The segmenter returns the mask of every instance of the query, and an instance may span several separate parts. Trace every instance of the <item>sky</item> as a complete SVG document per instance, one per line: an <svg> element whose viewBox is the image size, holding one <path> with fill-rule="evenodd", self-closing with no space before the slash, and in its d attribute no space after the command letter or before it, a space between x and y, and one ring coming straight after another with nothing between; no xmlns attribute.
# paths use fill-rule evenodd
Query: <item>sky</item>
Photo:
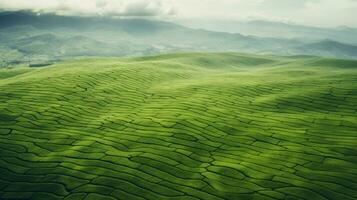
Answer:
<svg viewBox="0 0 357 200"><path fill-rule="evenodd" d="M0 9L4 11L29 10L39 13L55 13L59 15L102 16L125 17L134 17L151 18L176 21L187 21L191 20L206 23L219 23L219 21L233 21L264 20L298 24L323 27L329 27L346 26L357 27L357 0L0 0Z"/></svg>

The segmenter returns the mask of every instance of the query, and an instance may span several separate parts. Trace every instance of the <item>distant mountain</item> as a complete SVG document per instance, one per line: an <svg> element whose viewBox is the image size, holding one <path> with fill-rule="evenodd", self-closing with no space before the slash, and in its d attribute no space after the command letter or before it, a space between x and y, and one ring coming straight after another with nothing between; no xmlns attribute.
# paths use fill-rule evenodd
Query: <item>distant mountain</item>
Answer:
<svg viewBox="0 0 357 200"><path fill-rule="evenodd" d="M174 23L159 21L136 19L117 19L102 17L82 17L58 16L49 14L43 15L38 15L28 12L2 12L0 16L0 64L36 60L54 60L85 56L121 56L150 55L165 52L186 52L191 51L214 52L231 52L235 51L253 53L288 55L294 55L305 54L343 58L357 58L354 52L354 46L338 42L331 41L329 45L324 46L318 43L326 43L326 40L309 41L302 39L288 39L268 37L247 36L237 33L216 32L189 28Z"/></svg>
<svg viewBox="0 0 357 200"><path fill-rule="evenodd" d="M306 26L291 24L275 22L261 21L250 21L252 22L242 23L238 26L241 33L250 33L250 35L265 36L273 37L294 38L304 38L308 40L321 40L325 39L336 40L340 42L347 43L357 44L357 29L350 28L346 27L330 28L325 28Z"/></svg>
<svg viewBox="0 0 357 200"><path fill-rule="evenodd" d="M248 21L246 22L238 21L220 20L222 21L217 21L209 23L204 21L183 21L182 24L193 27L202 27L203 29L217 31L222 31L234 33L240 33L245 35L249 35L261 37L269 37L278 38L293 39L291 38L299 39L303 39L306 41L313 42L319 40L324 40L329 39L344 43L357 45L357 29L343 26L335 28L326 28L306 26L288 23L267 21L259 20Z"/></svg>
<svg viewBox="0 0 357 200"><path fill-rule="evenodd" d="M315 55L327 56L334 57L344 57L348 56L349 57L353 57L357 58L357 46L345 44L330 40L327 40L319 42L296 47L298 53L299 52L305 52L306 54Z"/></svg>

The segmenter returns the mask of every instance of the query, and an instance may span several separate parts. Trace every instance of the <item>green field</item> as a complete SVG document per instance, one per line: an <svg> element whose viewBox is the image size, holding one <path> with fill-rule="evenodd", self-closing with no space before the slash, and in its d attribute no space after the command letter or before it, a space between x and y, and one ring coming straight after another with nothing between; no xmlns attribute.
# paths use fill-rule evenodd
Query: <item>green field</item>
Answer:
<svg viewBox="0 0 357 200"><path fill-rule="evenodd" d="M232 53L216 54L176 54L139 58L104 58L67 61L43 68L0 68L0 199L115 199L151 199L190 200L194 199L211 200L219 199L266 200L282 199L291 200L348 200L357 199L357 61L339 60L303 56L287 57L261 56Z"/></svg>

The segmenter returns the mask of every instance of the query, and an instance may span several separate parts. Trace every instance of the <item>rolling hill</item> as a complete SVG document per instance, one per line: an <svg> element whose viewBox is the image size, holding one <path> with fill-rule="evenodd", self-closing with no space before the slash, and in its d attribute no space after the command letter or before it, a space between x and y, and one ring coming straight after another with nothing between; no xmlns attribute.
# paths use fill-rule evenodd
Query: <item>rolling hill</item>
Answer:
<svg viewBox="0 0 357 200"><path fill-rule="evenodd" d="M207 53L159 55L150 57L77 59L42 68L4 68L0 70L0 199L18 198L23 199L154 199L211 199L274 200L279 199L352 200L357 198L357 134L357 61L304 56L279 57L232 53L211 54Z"/></svg>

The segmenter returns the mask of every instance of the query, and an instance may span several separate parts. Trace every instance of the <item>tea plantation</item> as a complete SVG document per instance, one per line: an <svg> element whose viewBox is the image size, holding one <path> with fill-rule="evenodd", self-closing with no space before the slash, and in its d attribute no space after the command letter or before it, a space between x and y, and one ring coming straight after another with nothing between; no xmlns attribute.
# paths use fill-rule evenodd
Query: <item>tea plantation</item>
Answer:
<svg viewBox="0 0 357 200"><path fill-rule="evenodd" d="M357 61L341 60L302 56L288 57L262 56L233 53L211 54L194 53L190 54L175 54L137 58L94 58L68 61L41 68L0 68L0 199L73 199L98 200L105 199L142 200L146 199L191 200L248 200L252 199L261 200L350 200L357 199Z"/></svg>

